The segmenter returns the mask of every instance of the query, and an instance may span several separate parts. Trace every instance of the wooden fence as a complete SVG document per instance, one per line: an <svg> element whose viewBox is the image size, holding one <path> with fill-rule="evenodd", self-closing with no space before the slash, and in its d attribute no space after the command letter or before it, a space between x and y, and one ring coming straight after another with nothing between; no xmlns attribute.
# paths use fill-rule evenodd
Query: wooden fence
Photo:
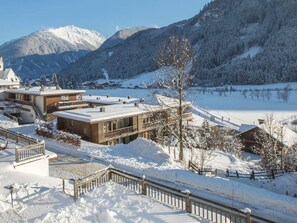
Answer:
<svg viewBox="0 0 297 223"><path fill-rule="evenodd" d="M11 139L15 141L17 143L24 143L29 145L33 144L37 144L38 142L38 140L22 134L5 129L0 127L0 136L5 137L7 139Z"/></svg>
<svg viewBox="0 0 297 223"><path fill-rule="evenodd" d="M241 173L236 170L235 171L231 171L228 169L227 168L225 175L227 177L245 178L248 178L252 180L261 179L274 179L279 176L283 175L285 172L286 171L276 170L271 170L270 172L264 171L259 171L257 172L253 171L250 173Z"/></svg>
<svg viewBox="0 0 297 223"><path fill-rule="evenodd" d="M42 142L41 143L33 145L28 145L21 148L16 147L15 150L15 160L17 163L21 161L27 160L45 155L45 144L46 143Z"/></svg>
<svg viewBox="0 0 297 223"><path fill-rule="evenodd" d="M187 167L194 172L198 173L199 175L203 175L207 173L209 173L212 175L218 176L218 174L219 172L221 177L221 174L226 176L227 177L246 178L253 180L260 179L274 179L279 176L283 175L285 172L286 171L277 170L273 170L269 172L265 171L253 171L250 173L241 173L236 170L235 171L231 171L228 169L226 169L226 172L217 170L218 169L213 170L210 168L204 168L202 169L200 168L192 162L190 160Z"/></svg>
<svg viewBox="0 0 297 223"><path fill-rule="evenodd" d="M210 167L200 168L195 164L193 162L189 161L188 166L188 168L194 172L198 173L199 175L203 175L207 173L209 173L216 176L218 175L218 170L216 169L214 170Z"/></svg>
<svg viewBox="0 0 297 223"><path fill-rule="evenodd" d="M74 180L74 199L76 199L83 194L109 181L117 183L137 192L138 193L150 197L163 203L188 212L192 214L214 222L223 223L251 223L273 222L269 220L252 214L248 210L247 212L201 197L190 193L190 191L184 191L158 183L154 181L143 178L118 170L111 168L103 170L82 179Z"/></svg>

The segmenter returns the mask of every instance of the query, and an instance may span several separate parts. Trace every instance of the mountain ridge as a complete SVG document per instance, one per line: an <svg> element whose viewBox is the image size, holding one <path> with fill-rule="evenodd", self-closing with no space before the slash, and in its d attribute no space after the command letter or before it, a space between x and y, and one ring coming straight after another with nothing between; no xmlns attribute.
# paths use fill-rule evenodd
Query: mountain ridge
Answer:
<svg viewBox="0 0 297 223"><path fill-rule="evenodd" d="M195 50L194 62L191 71L194 77L193 84L203 86L231 84L258 84L297 81L296 73L297 69L297 40L296 36L297 20L297 2L288 0L281 1L273 0L266 1L260 0L214 0L207 4L200 13L191 18L157 29L152 28L139 31L117 44L107 47L101 47L87 55L60 72L61 76L69 76L80 77L82 81L99 79L103 76L102 69L106 70L110 78L128 78L144 72L150 72L158 69L157 58L158 52L171 35L187 37ZM107 39L105 43L111 40Z"/></svg>

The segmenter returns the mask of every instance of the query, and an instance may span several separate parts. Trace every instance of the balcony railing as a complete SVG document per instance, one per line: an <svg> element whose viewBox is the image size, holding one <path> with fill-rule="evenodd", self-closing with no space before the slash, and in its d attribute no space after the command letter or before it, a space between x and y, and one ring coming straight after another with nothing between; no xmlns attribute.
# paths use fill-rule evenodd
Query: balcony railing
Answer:
<svg viewBox="0 0 297 223"><path fill-rule="evenodd" d="M155 122L157 121L153 122L143 123L142 126L143 129L154 127L158 127L156 126L160 125L160 122Z"/></svg>
<svg viewBox="0 0 297 223"><path fill-rule="evenodd" d="M129 126L127 127L126 127L114 130L113 132L109 132L105 134L106 135L104 136L109 138L117 136L121 134L133 132L133 126Z"/></svg>
<svg viewBox="0 0 297 223"><path fill-rule="evenodd" d="M16 147L15 150L15 160L18 164L18 162L31 159L45 155L45 146L44 142L38 144L25 146L21 148Z"/></svg>
<svg viewBox="0 0 297 223"><path fill-rule="evenodd" d="M77 100L79 101L66 101L58 102L55 107L56 107L57 110L71 109L74 108L81 108L88 107L88 105L86 101L82 100Z"/></svg>
<svg viewBox="0 0 297 223"><path fill-rule="evenodd" d="M176 114L177 115L173 115L167 118L168 125L169 124L177 123L178 121L178 115ZM182 115L183 119L184 120L186 120L187 121L192 119L192 113L185 113Z"/></svg>
<svg viewBox="0 0 297 223"><path fill-rule="evenodd" d="M183 115L183 119L187 120L191 120L193 117L192 118L192 113L184 113Z"/></svg>

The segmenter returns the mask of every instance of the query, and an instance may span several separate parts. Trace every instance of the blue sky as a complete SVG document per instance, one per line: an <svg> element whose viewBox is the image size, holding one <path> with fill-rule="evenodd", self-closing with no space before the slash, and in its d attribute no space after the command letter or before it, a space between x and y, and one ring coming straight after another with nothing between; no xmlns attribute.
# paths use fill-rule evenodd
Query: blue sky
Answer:
<svg viewBox="0 0 297 223"><path fill-rule="evenodd" d="M149 26L162 27L181 20L190 18L197 14L209 0L0 0L1 10L0 15L1 27L0 44L10 40L18 38L22 36L27 35L35 31L51 27L59 27L69 25L74 25L83 28L95 30L108 37L114 34L117 29L138 26Z"/></svg>

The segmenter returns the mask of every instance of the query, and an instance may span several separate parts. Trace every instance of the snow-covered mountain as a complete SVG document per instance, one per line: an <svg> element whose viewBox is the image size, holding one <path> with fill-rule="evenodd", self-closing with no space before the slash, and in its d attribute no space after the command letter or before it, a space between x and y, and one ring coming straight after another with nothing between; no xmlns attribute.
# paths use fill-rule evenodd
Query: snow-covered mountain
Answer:
<svg viewBox="0 0 297 223"><path fill-rule="evenodd" d="M128 78L146 72L151 72L158 69L158 53L170 36L187 37L192 44L195 54L191 72L193 76L193 84L205 86L231 84L258 84L297 81L297 52L296 48L297 44L296 32L297 28L297 1L287 0L213 0L208 3L200 13L190 19L182 21L157 29L152 28L138 31L127 38L121 38L114 36L116 43L111 37L98 49L84 57L61 72L67 79L69 75L74 75L83 81L90 80L95 80L103 77L104 69L111 79Z"/></svg>
<svg viewBox="0 0 297 223"><path fill-rule="evenodd" d="M4 59L6 67L12 67L17 74L24 78L29 77L38 77L41 75L57 72L74 62L79 58L96 49L107 39L101 34L95 31L80 28L73 26L65 26L67 27L54 28L50 28L40 31L35 32L29 35L3 44L0 48L0 52Z"/></svg>
<svg viewBox="0 0 297 223"><path fill-rule="evenodd" d="M108 40L104 42L101 47L102 49L107 48L109 48L114 47L114 46L124 42L126 39L139 32L145 30L149 28L147 27L139 26L141 27L137 27L127 28L117 31L114 35L107 39Z"/></svg>

